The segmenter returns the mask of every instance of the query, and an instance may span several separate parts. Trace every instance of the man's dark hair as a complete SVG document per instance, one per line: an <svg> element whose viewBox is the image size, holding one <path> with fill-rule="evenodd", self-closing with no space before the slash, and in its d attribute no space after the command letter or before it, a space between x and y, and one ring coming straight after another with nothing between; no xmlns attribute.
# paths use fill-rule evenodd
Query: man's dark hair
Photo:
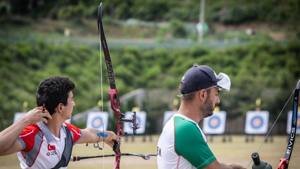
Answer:
<svg viewBox="0 0 300 169"><path fill-rule="evenodd" d="M187 101L193 100L195 96L196 93L194 92L190 93L181 95L181 99Z"/></svg>
<svg viewBox="0 0 300 169"><path fill-rule="evenodd" d="M181 96L182 100L188 101L193 100L196 94L196 92L191 92L193 93L183 94ZM210 95L211 89L211 88L207 89L205 89L208 93L208 97Z"/></svg>
<svg viewBox="0 0 300 169"><path fill-rule="evenodd" d="M56 76L58 77L51 77L44 80L39 84L36 94L36 98L37 106L45 106L45 107L51 115L55 112L55 108L57 107L59 103L66 105L69 94L69 92L75 89L75 84L69 79L65 77L60 77Z"/></svg>

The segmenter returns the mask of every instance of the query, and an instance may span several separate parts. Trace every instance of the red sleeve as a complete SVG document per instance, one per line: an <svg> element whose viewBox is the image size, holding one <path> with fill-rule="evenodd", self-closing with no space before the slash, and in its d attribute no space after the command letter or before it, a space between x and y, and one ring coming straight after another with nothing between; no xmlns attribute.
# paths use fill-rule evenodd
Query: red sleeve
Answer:
<svg viewBox="0 0 300 169"><path fill-rule="evenodd" d="M19 138L18 138L23 147L22 151L28 152L29 151L32 149L35 143L35 138L36 134L40 131L39 127L35 124L31 125L30 125L23 129L23 130L19 136Z"/></svg>
<svg viewBox="0 0 300 169"><path fill-rule="evenodd" d="M73 142L76 143L81 136L81 129L80 129L77 127L69 123L64 123L69 130L71 131Z"/></svg>

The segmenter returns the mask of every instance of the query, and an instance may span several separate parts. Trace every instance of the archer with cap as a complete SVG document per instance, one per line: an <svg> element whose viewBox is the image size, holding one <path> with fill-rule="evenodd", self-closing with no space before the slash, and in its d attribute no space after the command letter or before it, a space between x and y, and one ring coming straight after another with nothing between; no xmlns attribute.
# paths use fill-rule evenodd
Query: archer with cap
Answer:
<svg viewBox="0 0 300 169"><path fill-rule="evenodd" d="M159 139L157 147L157 161L158 169L227 169L244 169L243 167L235 164L228 165L220 163L213 154L209 147L205 136L198 124L204 118L212 115L214 109L220 102L219 91L224 90L229 91L231 84L230 78L224 73L216 74L213 69L206 65L195 65L186 71L181 81L180 88L181 103L179 109L169 121L165 125Z"/></svg>

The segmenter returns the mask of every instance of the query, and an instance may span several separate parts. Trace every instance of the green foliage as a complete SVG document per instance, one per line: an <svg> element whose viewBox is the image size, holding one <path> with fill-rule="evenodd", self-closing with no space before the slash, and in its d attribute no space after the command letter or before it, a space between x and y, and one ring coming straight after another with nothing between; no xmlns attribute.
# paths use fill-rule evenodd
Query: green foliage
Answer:
<svg viewBox="0 0 300 169"><path fill-rule="evenodd" d="M92 16L96 16L97 11L95 11L98 9L92 6L87 6L83 3L79 3L78 5L74 6L67 6L60 8L59 12L58 10L57 18L62 19L72 19L70 18L76 19L83 17L81 18L88 18Z"/></svg>
<svg viewBox="0 0 300 169"><path fill-rule="evenodd" d="M175 19L171 21L169 26L169 30L170 30L174 38L175 37L182 38L187 36L187 31L185 30L184 23L179 20L175 20Z"/></svg>
<svg viewBox="0 0 300 169"><path fill-rule="evenodd" d="M206 13L206 23L217 21L228 24L238 24L253 21L260 21L280 24L287 23L299 28L297 24L300 19L299 0L277 1L272 0L256 1L243 1L229 0L225 1L221 0L215 0L213 1L206 1L205 11ZM134 0L103 0L104 10L105 15L115 19L127 19L134 18L149 21L165 21L175 19L182 20L180 21L198 22L200 9L200 0L171 1L167 0ZM67 19L71 18L76 19L79 17L97 17L96 12L99 1L87 0L65 1L54 0L48 1L43 0L37 1L12 0L0 3L0 13L30 16L37 18L45 17Z"/></svg>
<svg viewBox="0 0 300 169"><path fill-rule="evenodd" d="M117 85L121 95L138 88L153 89L165 89L176 93L182 75L192 64L207 64L211 66L218 72L225 72L232 78L232 91L228 94L224 94L222 101L222 108L230 112L232 116L245 113L246 111L255 107L255 102L256 98L261 97L263 101L262 108L268 110L272 113L277 113L282 105L283 100L287 98L296 81L300 76L300 62L299 58L300 52L300 45L299 41L293 41L285 43L256 43L227 49L213 50L206 48L195 47L184 49L143 49L131 48L115 49L111 51L112 59L117 81ZM65 44L55 45L46 43L42 41L37 41L30 43L24 43L20 42L13 45L2 42L0 44L2 51L0 63L0 75L1 79L0 88L0 101L2 105L0 108L0 118L2 127L7 125L12 118L14 112L21 111L24 100L29 103L29 108L35 107L35 102L34 93L39 82L46 77L57 75L62 75L70 77L76 84L75 99L76 97L76 108L74 113L80 112L96 105L100 98L100 81L99 58L98 49L94 47L81 47L69 44ZM145 103L147 111L150 117L154 119L159 114L159 110L163 110L168 109L169 101L173 98L163 99L164 92L157 92L157 96L148 98ZM103 79L104 81L103 88L105 94L108 87L105 67L103 64ZM104 95L106 101L108 101L107 94Z"/></svg>
<svg viewBox="0 0 300 169"><path fill-rule="evenodd" d="M165 0L145 0L141 1L134 1L133 7L131 11L132 11L132 17L144 20L159 20L159 17L157 16L162 16L169 11L170 6L169 6L167 1ZM125 12L127 12L126 10Z"/></svg>
<svg viewBox="0 0 300 169"><path fill-rule="evenodd" d="M244 23L255 20L257 18L257 14L255 10L255 7L251 6L233 6L235 7L225 8L220 11L219 12L219 16L214 18L217 21L219 21L225 24L237 24Z"/></svg>

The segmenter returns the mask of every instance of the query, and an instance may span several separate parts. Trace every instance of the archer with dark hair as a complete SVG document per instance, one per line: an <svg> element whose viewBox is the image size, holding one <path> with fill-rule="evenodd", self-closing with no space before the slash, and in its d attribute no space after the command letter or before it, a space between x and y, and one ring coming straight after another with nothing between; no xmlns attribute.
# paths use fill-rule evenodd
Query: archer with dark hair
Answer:
<svg viewBox="0 0 300 169"><path fill-rule="evenodd" d="M70 160L73 146L78 143L95 143L103 140L108 145L113 146L114 142L119 138L111 131L100 131L96 129L87 128L85 129L80 129L73 125L65 122L67 119L71 118L75 103L73 93L75 85L71 80L65 77L51 77L42 81L39 85L36 94L37 107L26 113L18 122L11 125L0 133L0 155L5 155L17 152L18 159L19 159L21 168L66 168Z"/></svg>
<svg viewBox="0 0 300 169"><path fill-rule="evenodd" d="M36 98L37 106L43 106L47 109L51 116L55 111L56 106L57 107L59 103L61 103L66 106L69 93L69 92L74 90L75 89L75 85L72 81L67 78L61 77L51 77L41 82L37 90L36 94Z"/></svg>

